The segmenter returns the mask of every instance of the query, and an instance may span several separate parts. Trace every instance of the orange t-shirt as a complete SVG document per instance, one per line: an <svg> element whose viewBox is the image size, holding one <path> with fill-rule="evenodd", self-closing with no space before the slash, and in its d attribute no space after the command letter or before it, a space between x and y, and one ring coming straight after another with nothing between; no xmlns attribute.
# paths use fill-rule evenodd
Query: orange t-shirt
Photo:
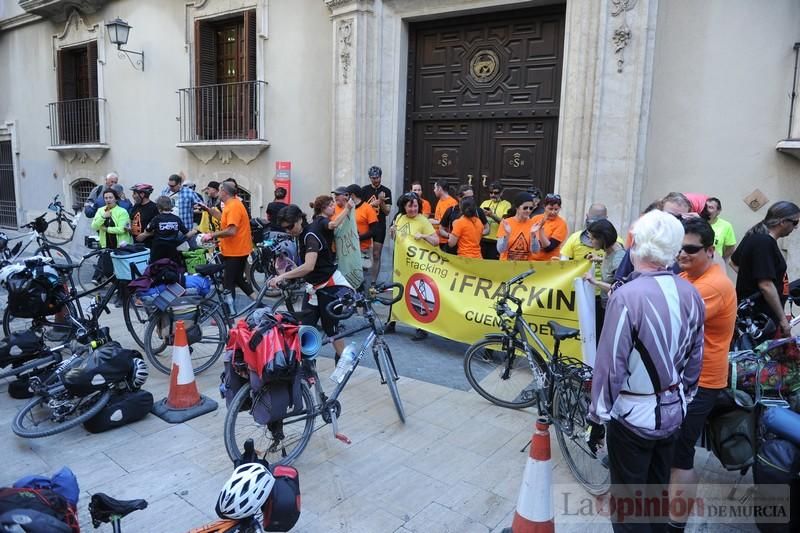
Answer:
<svg viewBox="0 0 800 533"><path fill-rule="evenodd" d="M480 243L484 226L478 217L470 217L462 216L453 222L451 233L458 237L457 248L457 255L466 257L477 258L482 258Z"/></svg>
<svg viewBox="0 0 800 533"><path fill-rule="evenodd" d="M543 226L545 235L550 238L560 241L559 245L551 251L541 251L532 254L531 260L540 261L547 261L554 257L560 257L560 251L561 247L568 237L568 228L565 220L560 217L545 221ZM532 224L540 223L544 218L544 213L531 218Z"/></svg>
<svg viewBox="0 0 800 533"><path fill-rule="evenodd" d="M422 200L422 206L421 213L425 216L429 218L432 212L432 208L430 202L424 199L420 199Z"/></svg>
<svg viewBox="0 0 800 533"><path fill-rule="evenodd" d="M508 234L508 246L505 252L500 253L500 260L514 260L527 261L531 260L532 253L530 251L531 243L530 238L530 229L533 224L533 220L529 219L524 221L520 221L515 217L510 217L503 220L499 225L497 236L498 240L507 235L505 229L503 222L507 222L510 227L510 231Z"/></svg>
<svg viewBox="0 0 800 533"><path fill-rule="evenodd" d="M445 211L449 208L458 204L457 200L451 196L446 197L448 198L441 199L437 202L435 210L434 218L438 221L440 221L444 215ZM439 235L440 244L446 244L448 241L448 239ZM435 228L438 236L439 225L436 223Z"/></svg>
<svg viewBox="0 0 800 533"><path fill-rule="evenodd" d="M334 212L333 216L330 220L336 220L341 213L345 211L345 208L343 207L340 208L337 204L334 203Z"/></svg>
<svg viewBox="0 0 800 533"><path fill-rule="evenodd" d="M226 202L222 210L220 228L224 230L233 224L236 228L236 235L220 238L219 243L220 251L223 256L232 257L244 257L249 255L253 248L250 225L250 220L246 210L241 200L237 197L233 197Z"/></svg>
<svg viewBox="0 0 800 533"><path fill-rule="evenodd" d="M373 208L366 202L362 202L355 210L355 217L357 229L359 235L366 233L369 229L370 224L378 222L378 218L374 208ZM369 249L372 244L372 239L360 241L360 249L363 251Z"/></svg>
<svg viewBox="0 0 800 533"><path fill-rule="evenodd" d="M699 381L699 385L706 388L717 389L726 388L728 379L728 354L730 343L734 333L735 323L737 312L737 298L734 285L719 264L713 264L708 270L699 277L694 279L690 278L685 271L679 275L693 284L703 299L706 307L704 327L704 336L703 359Z"/></svg>

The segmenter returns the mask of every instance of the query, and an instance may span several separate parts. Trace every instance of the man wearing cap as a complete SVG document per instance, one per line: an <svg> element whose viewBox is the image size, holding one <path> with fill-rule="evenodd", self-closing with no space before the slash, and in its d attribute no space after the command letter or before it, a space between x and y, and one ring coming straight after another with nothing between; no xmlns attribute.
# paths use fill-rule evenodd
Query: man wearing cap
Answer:
<svg viewBox="0 0 800 533"><path fill-rule="evenodd" d="M334 200L334 214L331 220L335 220L341 213L345 211L350 195L346 187L341 186L334 189L332 193Z"/></svg>
<svg viewBox="0 0 800 533"><path fill-rule="evenodd" d="M368 171L368 175L370 180L370 184L363 187L361 194L363 201L373 207L378 219L378 224L375 229L372 247L372 268L371 275L373 283L376 281L380 270L382 247L385 240L387 226L386 225L386 218L391 210L392 198L390 189L381 184L382 176L382 171L380 167L376 166L371 166Z"/></svg>
<svg viewBox="0 0 800 533"><path fill-rule="evenodd" d="M149 248L153 239L144 235L144 231L152 219L158 215L158 209L155 203L149 199L153 189L151 184L139 183L130 188L132 197L134 201L134 205L129 211L131 222L131 234L136 242L140 242Z"/></svg>

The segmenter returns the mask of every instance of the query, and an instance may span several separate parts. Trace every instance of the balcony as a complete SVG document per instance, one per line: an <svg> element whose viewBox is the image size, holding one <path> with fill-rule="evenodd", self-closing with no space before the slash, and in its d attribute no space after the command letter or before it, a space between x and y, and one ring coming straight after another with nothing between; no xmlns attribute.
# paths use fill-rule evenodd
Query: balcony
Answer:
<svg viewBox="0 0 800 533"><path fill-rule="evenodd" d="M106 142L104 117L106 101L102 98L85 98L48 103L50 138L50 145L47 149L60 152L69 162L78 157L83 164L89 158L96 163L109 148Z"/></svg>
<svg viewBox="0 0 800 533"><path fill-rule="evenodd" d="M79 9L83 15L90 15L100 11L109 0L18 0L18 5L27 12L58 22L64 22L73 9Z"/></svg>
<svg viewBox="0 0 800 533"><path fill-rule="evenodd" d="M176 146L190 150L202 163L207 163L216 156L225 164L229 163L233 153L246 164L250 162L270 145L265 136L264 99L267 84L263 81L247 81L224 84L217 84L186 88L178 90L179 104L180 141Z"/></svg>

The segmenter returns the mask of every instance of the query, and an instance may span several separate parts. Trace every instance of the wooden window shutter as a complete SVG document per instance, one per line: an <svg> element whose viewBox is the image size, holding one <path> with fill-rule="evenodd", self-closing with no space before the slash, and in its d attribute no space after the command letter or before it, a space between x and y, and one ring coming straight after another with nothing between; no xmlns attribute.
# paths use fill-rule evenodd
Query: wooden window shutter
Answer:
<svg viewBox="0 0 800 533"><path fill-rule="evenodd" d="M246 52L245 50L246 72L246 81L256 81L257 42L257 33L256 10L250 10L245 12L244 23Z"/></svg>
<svg viewBox="0 0 800 533"><path fill-rule="evenodd" d="M63 49L58 51L58 87L59 101L74 100L77 96L77 90L76 69L74 63L74 55L68 50Z"/></svg>
<svg viewBox="0 0 800 533"><path fill-rule="evenodd" d="M98 73L97 69L98 61L97 41L93 41L88 44L87 56L88 58L89 88L90 97L94 98L98 98Z"/></svg>
<svg viewBox="0 0 800 533"><path fill-rule="evenodd" d="M201 86L214 84L217 82L216 67L217 54L216 37L216 33L212 25L205 21L195 20L195 44L196 86Z"/></svg>

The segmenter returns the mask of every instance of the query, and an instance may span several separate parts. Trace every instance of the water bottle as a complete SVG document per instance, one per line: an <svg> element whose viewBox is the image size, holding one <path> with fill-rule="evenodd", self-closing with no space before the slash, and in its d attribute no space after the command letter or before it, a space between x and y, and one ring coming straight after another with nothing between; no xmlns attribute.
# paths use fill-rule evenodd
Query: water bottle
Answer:
<svg viewBox="0 0 800 533"><path fill-rule="evenodd" d="M233 295L231 291L225 291L223 295L223 299L230 315L234 315L236 314Z"/></svg>
<svg viewBox="0 0 800 533"><path fill-rule="evenodd" d="M355 342L352 342L344 349L333 373L331 374L330 379L336 383L341 383L345 376L353 367L355 363L357 354L356 348L357 346Z"/></svg>

